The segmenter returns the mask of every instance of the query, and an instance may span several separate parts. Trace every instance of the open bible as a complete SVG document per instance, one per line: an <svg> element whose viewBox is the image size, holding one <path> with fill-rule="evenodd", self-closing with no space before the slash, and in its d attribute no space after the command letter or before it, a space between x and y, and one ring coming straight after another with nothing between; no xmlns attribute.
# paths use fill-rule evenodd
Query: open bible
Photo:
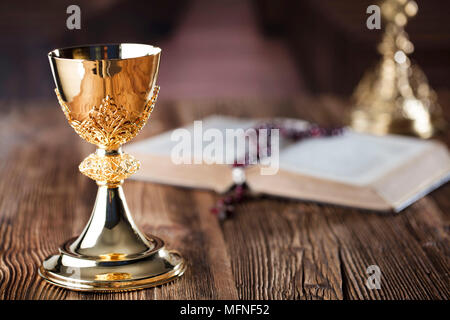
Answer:
<svg viewBox="0 0 450 320"><path fill-rule="evenodd" d="M427 193L448 181L450 174L450 156L446 146L436 141L394 135L376 136L354 132L347 128L344 134L334 137L307 139L298 142L280 141L277 173L266 175L261 174L261 165L257 164L245 167L245 181L251 190L258 193L373 210L386 211L399 211ZM206 162L198 163L194 162L177 164L173 160L174 150L180 145L173 130L165 133L127 145L126 151L136 156L141 162L141 169L131 178L167 184L195 188L211 189L222 194L234 185L231 165ZM258 120L234 118L221 116L211 116L202 120L202 130L214 129L219 132L224 132L228 129L250 128L256 124ZM194 133L194 124L184 128L184 132ZM224 153L230 149L229 141L225 138ZM287 121L298 121L300 126L308 123L292 119ZM209 141L201 141L203 149Z"/></svg>

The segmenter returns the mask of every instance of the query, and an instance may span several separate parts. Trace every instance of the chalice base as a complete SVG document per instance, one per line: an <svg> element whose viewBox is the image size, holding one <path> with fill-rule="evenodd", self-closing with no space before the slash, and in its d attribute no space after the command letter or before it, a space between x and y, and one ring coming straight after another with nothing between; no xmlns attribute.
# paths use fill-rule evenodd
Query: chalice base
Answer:
<svg viewBox="0 0 450 320"><path fill-rule="evenodd" d="M40 267L39 274L46 280L55 285L69 289L80 291L122 291L139 289L156 286L178 278L184 273L186 266L184 259L175 251L170 251L165 248L162 240L153 236L148 237L142 234L135 225L129 212L121 186L114 186L100 185L98 191L96 201L90 220L82 233L78 238L67 241L59 250L59 254L53 255L47 258Z"/></svg>
<svg viewBox="0 0 450 320"><path fill-rule="evenodd" d="M139 257L127 260L109 261L104 261L101 259L90 259L87 257L80 257L72 252L66 251L67 246L70 245L70 241L60 249L60 253L49 257L45 260L39 270L39 274L47 281L52 284L68 289L79 291L123 291L141 289L155 286L163 284L175 279L183 274L185 270L185 264L183 259L178 252L166 250L163 243L159 238L154 237L149 239L156 244L155 250Z"/></svg>

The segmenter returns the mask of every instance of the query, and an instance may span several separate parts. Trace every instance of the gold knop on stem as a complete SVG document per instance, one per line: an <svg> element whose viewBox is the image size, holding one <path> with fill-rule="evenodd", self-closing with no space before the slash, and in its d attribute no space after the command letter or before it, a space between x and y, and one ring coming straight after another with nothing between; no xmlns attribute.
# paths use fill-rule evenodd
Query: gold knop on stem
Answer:
<svg viewBox="0 0 450 320"><path fill-rule="evenodd" d="M132 156L121 151L108 154L105 150L99 149L96 153L91 154L80 163L79 168L81 173L94 180L101 185L117 186L124 180L139 170L140 162Z"/></svg>

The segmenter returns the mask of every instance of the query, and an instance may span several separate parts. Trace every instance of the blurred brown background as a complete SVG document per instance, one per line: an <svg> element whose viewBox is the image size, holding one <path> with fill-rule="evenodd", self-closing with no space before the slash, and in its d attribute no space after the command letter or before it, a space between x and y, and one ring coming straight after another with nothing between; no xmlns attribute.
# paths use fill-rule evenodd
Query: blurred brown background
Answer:
<svg viewBox="0 0 450 320"><path fill-rule="evenodd" d="M366 7L376 1L356 0L169 0L126 1L122 0L70 1L13 1L7 0L0 3L0 30L2 42L0 65L0 100L31 100L53 98L53 82L46 55L48 51L59 47L92 43L123 42L142 42L161 46L163 51L159 82L163 90L160 99L287 96L328 93L345 96L350 94L365 70L378 60L376 45L383 30L367 30L366 25ZM435 89L448 88L450 69L450 24L449 20L450 2L443 0L418 1L419 13L406 27L416 48L413 57L424 70ZM75 3L81 7L81 30L67 30L66 25L66 7Z"/></svg>
<svg viewBox="0 0 450 320"><path fill-rule="evenodd" d="M115 294L83 294L57 288L43 282L36 273L41 261L67 239L82 231L95 199L96 185L77 171L80 161L96 148L78 137L65 120L53 91L54 85L46 54L54 48L93 43L140 42L158 45L163 49L159 81L161 91L153 119L134 141L175 128L214 113L245 117L296 117L327 126L343 125L346 111L350 109L348 98L365 70L378 61L376 46L384 30L368 30L366 8L377 0L149 0L145 1L105 0L47 0L39 1L1 0L0 5L0 177L0 299L379 299L449 299L449 241L450 188L448 183L397 215L385 215L342 207L267 197L251 199L239 205L233 218L221 223L208 211L220 197L213 192L167 186L139 181L127 181L125 191L130 209L143 232L160 236L167 241L167 247L179 250L191 265L179 283L149 290ZM438 93L449 124L450 25L448 0L418 0L419 12L406 28L416 49L413 55ZM367 266L378 264L382 273L382 290L369 290L366 285ZM66 8L74 3L81 7L81 30L68 30ZM450 129L440 138L450 147Z"/></svg>

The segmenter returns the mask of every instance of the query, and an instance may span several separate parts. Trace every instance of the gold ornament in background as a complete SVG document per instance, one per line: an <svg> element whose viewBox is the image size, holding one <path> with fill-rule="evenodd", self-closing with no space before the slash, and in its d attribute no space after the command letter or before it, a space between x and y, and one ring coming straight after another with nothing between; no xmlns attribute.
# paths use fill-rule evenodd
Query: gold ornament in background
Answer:
<svg viewBox="0 0 450 320"><path fill-rule="evenodd" d="M48 54L55 82L57 87L56 92L61 107L69 123L80 137L98 147L97 151L84 159L79 168L82 173L97 182L98 188L97 196L90 220L79 237L68 241L59 249L59 253L48 257L43 263L39 270L40 275L49 282L65 288L82 291L113 291L138 289L162 284L182 275L186 267L185 261L178 252L166 250L162 240L154 236L145 236L136 226L128 209L122 189L123 180L138 170L140 165L138 160L122 151L121 146L136 136L148 120L155 104L159 90L156 81L158 73L161 49L152 46L136 44L120 44L116 45L97 45L74 48L57 49Z"/></svg>
<svg viewBox="0 0 450 320"><path fill-rule="evenodd" d="M408 55L414 51L414 47L404 29L409 17L415 16L418 10L416 2L405 0L386 0L381 5L381 11L385 26L385 32L379 45L378 50L382 56L381 60L375 69L366 73L356 88L352 98L354 106L351 116L351 125L354 130L382 135L388 133L409 134L416 135L422 138L429 138L440 128L444 125L441 109L437 101L437 95L429 85L426 77L420 68L409 59Z"/></svg>

